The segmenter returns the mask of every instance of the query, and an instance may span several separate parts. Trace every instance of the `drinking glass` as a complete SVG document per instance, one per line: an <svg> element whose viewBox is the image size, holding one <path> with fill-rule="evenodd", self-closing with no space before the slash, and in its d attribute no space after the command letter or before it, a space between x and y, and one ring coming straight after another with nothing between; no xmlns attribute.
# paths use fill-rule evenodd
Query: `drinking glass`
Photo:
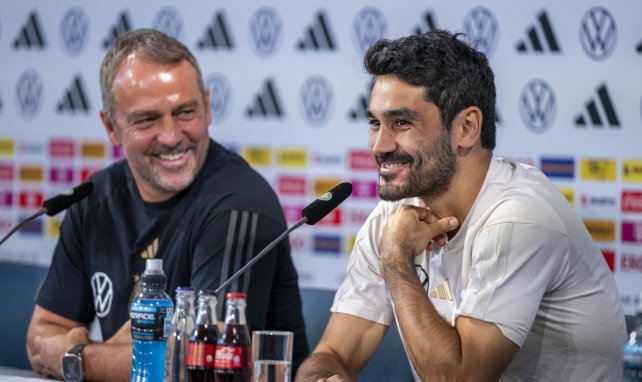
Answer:
<svg viewBox="0 0 642 382"><path fill-rule="evenodd" d="M254 331L252 334L252 340L253 382L290 382L291 378L292 348L293 350L293 333L286 331Z"/></svg>

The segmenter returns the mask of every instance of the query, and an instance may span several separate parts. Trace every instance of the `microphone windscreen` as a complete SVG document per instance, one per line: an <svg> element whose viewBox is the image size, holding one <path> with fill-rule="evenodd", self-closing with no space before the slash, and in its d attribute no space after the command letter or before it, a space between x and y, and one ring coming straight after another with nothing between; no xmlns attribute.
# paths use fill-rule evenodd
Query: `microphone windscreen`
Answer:
<svg viewBox="0 0 642 382"><path fill-rule="evenodd" d="M331 190L325 193L302 210L302 217L307 217L306 224L313 225L323 218L345 200L352 192L352 184L345 182L338 185Z"/></svg>
<svg viewBox="0 0 642 382"><path fill-rule="evenodd" d="M85 182L77 186L43 202L43 208L48 216L53 216L68 208L73 204L81 200L87 196L93 191L94 187L93 183L89 182Z"/></svg>

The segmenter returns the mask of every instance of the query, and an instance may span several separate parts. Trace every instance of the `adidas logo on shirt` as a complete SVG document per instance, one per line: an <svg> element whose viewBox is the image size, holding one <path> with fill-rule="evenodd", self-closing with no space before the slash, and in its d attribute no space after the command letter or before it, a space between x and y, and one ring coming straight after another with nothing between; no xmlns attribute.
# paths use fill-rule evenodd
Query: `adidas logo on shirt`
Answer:
<svg viewBox="0 0 642 382"><path fill-rule="evenodd" d="M429 294L430 298L435 299L445 300L452 301L454 300L449 284L448 280L444 281L436 286L435 290L430 291Z"/></svg>

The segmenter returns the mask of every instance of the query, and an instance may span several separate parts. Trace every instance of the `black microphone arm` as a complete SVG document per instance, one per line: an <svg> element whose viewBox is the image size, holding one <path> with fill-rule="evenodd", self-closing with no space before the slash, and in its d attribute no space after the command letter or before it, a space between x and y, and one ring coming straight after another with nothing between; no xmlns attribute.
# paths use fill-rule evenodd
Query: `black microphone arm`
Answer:
<svg viewBox="0 0 642 382"><path fill-rule="evenodd" d="M68 208L73 204L81 200L92 192L94 187L92 182L85 182L56 196L44 201L42 208L41 208L33 214L21 221L8 232L0 241L0 246L2 244L25 224L44 214L49 216L53 216L62 211Z"/></svg>
<svg viewBox="0 0 642 382"><path fill-rule="evenodd" d="M351 195L352 187L350 183L345 182L336 186L331 190L323 194L316 200L302 210L302 218L295 223L267 246L240 269L223 283L215 290L215 294L217 295L272 249L286 237L290 233L304 224L314 225L333 210L346 199Z"/></svg>

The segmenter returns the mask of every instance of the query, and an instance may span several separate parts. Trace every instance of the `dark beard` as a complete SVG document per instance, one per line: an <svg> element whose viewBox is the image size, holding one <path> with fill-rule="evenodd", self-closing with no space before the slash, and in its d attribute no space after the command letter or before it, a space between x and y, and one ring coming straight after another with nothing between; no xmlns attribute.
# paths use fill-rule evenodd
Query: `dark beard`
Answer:
<svg viewBox="0 0 642 382"><path fill-rule="evenodd" d="M415 158L404 152L395 152L375 157L375 160L379 166L386 162L407 162L410 169L406 183L400 186L393 186L389 184L396 176L380 175L377 190L379 197L386 201L395 201L411 197L433 198L442 195L449 187L456 168L456 157L450 148L449 136L445 131L439 141L422 155Z"/></svg>

